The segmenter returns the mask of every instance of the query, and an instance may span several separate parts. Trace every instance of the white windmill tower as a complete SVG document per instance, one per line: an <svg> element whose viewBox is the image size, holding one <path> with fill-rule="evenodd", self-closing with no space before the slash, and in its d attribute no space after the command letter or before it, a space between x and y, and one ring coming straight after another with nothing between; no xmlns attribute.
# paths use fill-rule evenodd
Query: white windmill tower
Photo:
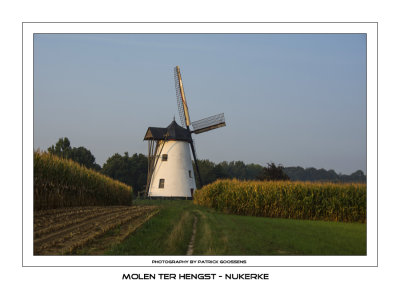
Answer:
<svg viewBox="0 0 400 289"><path fill-rule="evenodd" d="M190 123L189 113L184 91L179 67L177 65L174 70L175 74L175 83L179 114L182 126L180 126L173 120L167 128L149 127L143 139L148 141L148 172L146 190L148 197L159 197L192 198L196 187L190 151L191 149L200 185L202 185L201 177L198 167L196 155L191 134L193 133L197 134L221 127L226 125L223 113ZM193 130L189 129L192 124Z"/></svg>

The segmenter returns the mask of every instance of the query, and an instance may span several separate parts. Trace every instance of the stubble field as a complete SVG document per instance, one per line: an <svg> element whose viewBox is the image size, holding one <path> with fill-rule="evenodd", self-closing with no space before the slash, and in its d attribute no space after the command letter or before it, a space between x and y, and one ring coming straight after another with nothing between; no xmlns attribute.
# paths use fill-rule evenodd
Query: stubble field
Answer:
<svg viewBox="0 0 400 289"><path fill-rule="evenodd" d="M103 235L112 229L118 228L118 234L109 240L108 243L114 243L117 241L122 241L145 222L158 212L157 206L113 206L107 207L94 206L90 207L84 207L64 208L38 211L34 213L34 255L57 255L68 254L80 247L91 242L96 238ZM97 251L105 250L107 247L107 240L100 246L96 246Z"/></svg>

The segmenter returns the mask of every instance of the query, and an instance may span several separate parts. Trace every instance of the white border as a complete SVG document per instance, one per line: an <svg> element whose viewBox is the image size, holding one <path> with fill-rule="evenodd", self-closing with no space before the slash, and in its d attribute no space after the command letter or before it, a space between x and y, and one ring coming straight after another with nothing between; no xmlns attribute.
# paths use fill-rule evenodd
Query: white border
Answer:
<svg viewBox="0 0 400 289"><path fill-rule="evenodd" d="M23 23L23 30L23 262L23 266L148 266L152 266L152 260L246 260L248 264L239 266L378 266L377 241L377 98L377 23L371 23ZM120 256L33 256L33 160L32 156L33 144L33 33L367 33L367 39L367 193L367 256L220 256ZM195 266L211 266L205 265L195 264Z"/></svg>

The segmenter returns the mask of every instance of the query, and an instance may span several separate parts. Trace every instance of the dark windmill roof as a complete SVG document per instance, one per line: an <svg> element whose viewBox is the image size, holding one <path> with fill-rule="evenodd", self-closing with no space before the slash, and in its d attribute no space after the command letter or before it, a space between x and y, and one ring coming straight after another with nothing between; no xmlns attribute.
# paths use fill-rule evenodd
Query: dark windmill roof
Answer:
<svg viewBox="0 0 400 289"><path fill-rule="evenodd" d="M191 133L186 129L180 126L173 120L169 126L165 128L153 127L149 127L145 135L144 140L177 140L186 141L190 142L192 140L191 135Z"/></svg>

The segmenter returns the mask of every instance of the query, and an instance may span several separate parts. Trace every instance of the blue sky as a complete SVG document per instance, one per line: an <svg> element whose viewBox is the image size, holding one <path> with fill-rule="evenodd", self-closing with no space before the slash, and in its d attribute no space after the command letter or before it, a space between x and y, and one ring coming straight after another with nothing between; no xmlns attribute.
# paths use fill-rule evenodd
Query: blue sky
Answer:
<svg viewBox="0 0 400 289"><path fill-rule="evenodd" d="M180 66L192 122L221 112L225 113L226 127L194 136L198 157L216 162L237 160L264 165L271 161L284 165L333 169L337 172L350 173L360 169L366 172L366 36L362 34L34 34L34 148L45 150L61 137L69 137L72 146L83 146L91 150L100 166L115 153L147 153L147 143L142 140L148 126L166 127L174 117L179 120L175 94L173 67Z"/></svg>

